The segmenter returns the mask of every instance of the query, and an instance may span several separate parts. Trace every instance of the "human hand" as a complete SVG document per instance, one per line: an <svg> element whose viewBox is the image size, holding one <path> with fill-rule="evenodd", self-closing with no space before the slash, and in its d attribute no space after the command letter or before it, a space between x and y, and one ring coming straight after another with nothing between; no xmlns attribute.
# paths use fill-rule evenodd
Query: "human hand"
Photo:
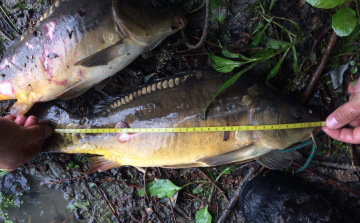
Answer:
<svg viewBox="0 0 360 223"><path fill-rule="evenodd" d="M0 118L0 168L5 169L11 171L15 170L22 165L32 159L40 152L45 139L52 134L52 129L44 122L38 122L37 118L33 116L26 117L21 115L16 118L16 117L10 115Z"/></svg>
<svg viewBox="0 0 360 223"><path fill-rule="evenodd" d="M322 130L332 138L337 140L354 144L360 144L360 80L354 87L352 83L348 86L348 90L350 94L349 101L338 108L331 114L327 117L326 122L326 127L322 127ZM341 128L346 125L348 124L355 128Z"/></svg>

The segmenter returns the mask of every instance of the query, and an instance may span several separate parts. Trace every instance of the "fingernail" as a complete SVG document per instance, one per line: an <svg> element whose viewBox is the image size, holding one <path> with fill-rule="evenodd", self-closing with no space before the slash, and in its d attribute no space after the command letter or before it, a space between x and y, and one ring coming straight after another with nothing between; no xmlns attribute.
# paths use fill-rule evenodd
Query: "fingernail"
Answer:
<svg viewBox="0 0 360 223"><path fill-rule="evenodd" d="M52 128L49 126L44 126L45 128L45 136L48 137L52 134Z"/></svg>
<svg viewBox="0 0 360 223"><path fill-rule="evenodd" d="M326 127L330 128L331 129L335 129L339 127L340 126L338 122L337 121L334 116L331 117L326 119Z"/></svg>

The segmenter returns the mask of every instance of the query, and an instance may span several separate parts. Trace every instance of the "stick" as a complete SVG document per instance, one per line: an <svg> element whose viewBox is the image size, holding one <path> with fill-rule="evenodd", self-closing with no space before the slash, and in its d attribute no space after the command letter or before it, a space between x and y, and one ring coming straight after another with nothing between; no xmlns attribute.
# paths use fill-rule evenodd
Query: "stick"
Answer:
<svg viewBox="0 0 360 223"><path fill-rule="evenodd" d="M354 156L354 152L353 151L355 146L353 144L349 149L351 161L351 164L352 168L357 176L360 178L359 169L359 168L355 166Z"/></svg>
<svg viewBox="0 0 360 223"><path fill-rule="evenodd" d="M218 220L217 223L224 223L232 210L237 203L239 199L240 192L244 184L250 180L258 168L250 167L247 174L244 177L239 184L234 195L231 199L231 200L225 210L221 215Z"/></svg>
<svg viewBox="0 0 360 223"><path fill-rule="evenodd" d="M340 189L348 192L360 198L360 192L359 192L343 183L339 181L323 175L318 173L316 173L308 169L306 169L304 170L316 176L321 179L322 179L328 183ZM293 164L300 167L300 165L295 162Z"/></svg>
<svg viewBox="0 0 360 223"><path fill-rule="evenodd" d="M102 197L105 201L107 205L110 209L110 210L115 218L116 218L119 223L120 223L120 221L115 213L113 209L105 198L102 192L97 184L97 182L94 182L94 183Z"/></svg>
<svg viewBox="0 0 360 223"><path fill-rule="evenodd" d="M302 97L301 103L304 104L306 104L305 103L311 94L323 71L333 49L335 45L338 36L333 30L333 32L327 45L326 49L316 70L311 77L309 82L306 88Z"/></svg>
<svg viewBox="0 0 360 223"><path fill-rule="evenodd" d="M354 166L354 168L352 165L348 164L343 164L326 161L314 160L313 160L311 164L322 165L320 166L325 166L333 168L348 170L355 168L359 168L358 166Z"/></svg>
<svg viewBox="0 0 360 223"><path fill-rule="evenodd" d="M0 33L3 37L4 35L5 40L6 39L10 42L13 40L5 33L0 29Z"/></svg>
<svg viewBox="0 0 360 223"><path fill-rule="evenodd" d="M331 30L332 26L330 26L327 28L319 34L314 43L311 49L311 51L308 58L311 58L314 53L316 48L321 41L322 39L325 35L325 34Z"/></svg>
<svg viewBox="0 0 360 223"><path fill-rule="evenodd" d="M204 177L212 183L214 187L216 187L219 192L223 195L227 202L229 202L229 200L226 195L224 191L209 177L199 168L196 169L198 169L200 173L202 173Z"/></svg>

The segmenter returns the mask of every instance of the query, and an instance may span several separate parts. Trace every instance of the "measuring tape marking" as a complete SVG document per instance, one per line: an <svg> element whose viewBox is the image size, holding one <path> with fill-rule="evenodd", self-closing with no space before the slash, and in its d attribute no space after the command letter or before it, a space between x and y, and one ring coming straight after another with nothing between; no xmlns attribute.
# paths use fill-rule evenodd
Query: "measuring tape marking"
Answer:
<svg viewBox="0 0 360 223"><path fill-rule="evenodd" d="M164 128L109 128L87 129L55 129L53 133L95 133L93 134L102 133L162 133L166 132L170 133L187 132L212 132L235 131L252 131L256 130L257 131L270 130L289 129L308 128L325 126L325 121L320 121L318 122L299 123L285 124L268 125L246 126L232 126L210 127L186 127Z"/></svg>

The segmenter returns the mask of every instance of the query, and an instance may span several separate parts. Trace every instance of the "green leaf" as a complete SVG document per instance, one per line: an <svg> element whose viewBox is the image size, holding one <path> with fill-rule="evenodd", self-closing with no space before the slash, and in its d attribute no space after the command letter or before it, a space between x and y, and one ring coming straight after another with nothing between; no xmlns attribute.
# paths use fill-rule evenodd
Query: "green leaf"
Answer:
<svg viewBox="0 0 360 223"><path fill-rule="evenodd" d="M195 217L196 223L211 223L212 219L212 217L208 211L208 204L207 206L203 208L196 212L196 216Z"/></svg>
<svg viewBox="0 0 360 223"><path fill-rule="evenodd" d="M203 193L203 187L197 187L193 189L192 192L192 193L197 194L201 193L202 191Z"/></svg>
<svg viewBox="0 0 360 223"><path fill-rule="evenodd" d="M316 155L320 156L324 155L327 151L326 149L322 149L318 151L317 151Z"/></svg>
<svg viewBox="0 0 360 223"><path fill-rule="evenodd" d="M144 76L143 83L147 83L150 79L151 77L155 75L155 73L151 73L153 74L150 74L146 76Z"/></svg>
<svg viewBox="0 0 360 223"><path fill-rule="evenodd" d="M333 8L342 4L350 0L306 0L309 4L315 7L320 8L328 9Z"/></svg>
<svg viewBox="0 0 360 223"><path fill-rule="evenodd" d="M346 54L351 53L359 48L358 46L354 45L348 45L340 48L340 52L343 54Z"/></svg>
<svg viewBox="0 0 360 223"><path fill-rule="evenodd" d="M214 53L210 52L207 53L213 62L212 65L214 69L220 72L226 73L231 72L234 68L242 66L244 63L245 62L241 62L229 60L221 57L215 56Z"/></svg>
<svg viewBox="0 0 360 223"><path fill-rule="evenodd" d="M231 174L231 172L233 172L236 168L238 166L234 165L231 165L233 166L230 166L224 169L216 179L215 182L218 181L223 174Z"/></svg>
<svg viewBox="0 0 360 223"><path fill-rule="evenodd" d="M182 187L179 187L174 184L169 180L165 179L158 179L148 184L146 188L149 193L150 196L155 196L155 195L159 198L167 197L169 198L173 197L176 193L182 189ZM145 192L143 187L138 193L139 196L145 195Z"/></svg>
<svg viewBox="0 0 360 223"><path fill-rule="evenodd" d="M350 60L350 65L352 65L352 66L356 64L356 63L353 59L351 62Z"/></svg>
<svg viewBox="0 0 360 223"><path fill-rule="evenodd" d="M261 41L262 38L265 31L271 23L272 19L270 19L266 25L267 26L264 26L260 32L254 37L252 42L246 47L246 49L250 49L255 47L258 46Z"/></svg>
<svg viewBox="0 0 360 223"><path fill-rule="evenodd" d="M91 205L89 204L91 203L87 202L76 201L72 204L68 205L68 207L66 207L72 211L78 208L82 210Z"/></svg>
<svg viewBox="0 0 360 223"><path fill-rule="evenodd" d="M1 177L9 173L9 171L4 169L0 169L0 177Z"/></svg>
<svg viewBox="0 0 360 223"><path fill-rule="evenodd" d="M272 9L277 0L272 0L270 4L268 12L270 12Z"/></svg>
<svg viewBox="0 0 360 223"><path fill-rule="evenodd" d="M352 43L356 40L357 40L360 34L360 25L357 23L353 31L354 32L350 32L352 33L346 37L344 42L347 44L351 44Z"/></svg>
<svg viewBox="0 0 360 223"><path fill-rule="evenodd" d="M252 68L257 64L260 62L255 62L246 68L242 70L238 73L225 82L220 88L217 93L216 93L208 104L204 111L204 117L202 118L206 119L206 115L207 111L212 103L219 93L226 89L226 88L230 86L234 83L235 83L238 78L243 74Z"/></svg>
<svg viewBox="0 0 360 223"><path fill-rule="evenodd" d="M281 65L289 50L290 49L287 49L281 58L273 69L271 70L266 79L266 85L272 88L273 88L270 83L269 80L275 76L276 76L276 75L280 69Z"/></svg>
<svg viewBox="0 0 360 223"><path fill-rule="evenodd" d="M332 20L332 26L334 30L338 36L347 36L354 30L357 23L357 20L355 11L349 7L345 6L343 7L342 7L333 15Z"/></svg>
<svg viewBox="0 0 360 223"><path fill-rule="evenodd" d="M356 83L357 85L358 80L354 80L352 83L352 87L355 87Z"/></svg>
<svg viewBox="0 0 360 223"><path fill-rule="evenodd" d="M267 41L266 46L272 49L283 49L288 47L292 45L292 43L284 41L283 41L272 39L269 38L268 43Z"/></svg>
<svg viewBox="0 0 360 223"><path fill-rule="evenodd" d="M261 30L261 27L262 29L265 25L265 23L261 21L262 22L259 22L256 28L252 33L252 35Z"/></svg>
<svg viewBox="0 0 360 223"><path fill-rule="evenodd" d="M227 44L226 43L222 49L222 54L226 57L231 58L242 59L248 61L255 61L260 59L257 58L248 58L240 54L232 53L229 48L229 45Z"/></svg>
<svg viewBox="0 0 360 223"><path fill-rule="evenodd" d="M353 67L351 70L351 73L354 74L358 71L358 68L357 67Z"/></svg>

